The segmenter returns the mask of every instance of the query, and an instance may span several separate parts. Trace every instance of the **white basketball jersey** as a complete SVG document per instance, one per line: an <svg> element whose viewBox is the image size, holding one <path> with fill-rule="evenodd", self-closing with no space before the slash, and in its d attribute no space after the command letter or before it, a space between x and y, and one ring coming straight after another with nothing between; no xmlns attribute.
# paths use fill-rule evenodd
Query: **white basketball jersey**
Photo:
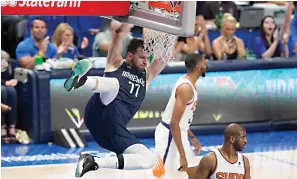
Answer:
<svg viewBox="0 0 297 179"><path fill-rule="evenodd" d="M228 178L237 179L243 179L245 173L245 169L243 155L238 152L238 160L234 163L233 164L229 162L226 160L218 149L217 149L214 151L216 156L216 168L213 174L211 175L209 179L230 179Z"/></svg>
<svg viewBox="0 0 297 179"><path fill-rule="evenodd" d="M196 110L197 98L197 93L196 89L189 80L183 77L181 77L176 83L173 89L169 100L165 110L162 117L162 121L168 124L170 124L175 103L176 99L175 95L176 93L176 89L182 84L187 83L191 85L192 86L194 95L193 95L192 99L188 102L184 112L180 121L180 129L183 130L188 130L190 125L191 125L193 118L194 111Z"/></svg>

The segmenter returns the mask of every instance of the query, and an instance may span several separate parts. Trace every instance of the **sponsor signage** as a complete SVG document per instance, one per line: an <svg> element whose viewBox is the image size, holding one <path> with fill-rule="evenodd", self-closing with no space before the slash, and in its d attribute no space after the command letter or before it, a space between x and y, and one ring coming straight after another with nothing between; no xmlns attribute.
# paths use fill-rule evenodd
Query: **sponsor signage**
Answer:
<svg viewBox="0 0 297 179"><path fill-rule="evenodd" d="M234 122L253 122L269 120L288 120L297 118L297 69L293 68L289 69L253 70L249 71L209 72L206 77L199 79L196 85L198 92L197 108L194 115L192 125L223 124ZM63 89L64 79L53 79L50 81L51 105L51 115L52 129L69 128L77 127L83 130L86 129L83 123L84 109L92 93L83 88L69 92ZM129 124L129 128L154 127L160 122L162 114L167 104L172 89L177 79L184 74L161 74L151 83L144 102L141 107Z"/></svg>

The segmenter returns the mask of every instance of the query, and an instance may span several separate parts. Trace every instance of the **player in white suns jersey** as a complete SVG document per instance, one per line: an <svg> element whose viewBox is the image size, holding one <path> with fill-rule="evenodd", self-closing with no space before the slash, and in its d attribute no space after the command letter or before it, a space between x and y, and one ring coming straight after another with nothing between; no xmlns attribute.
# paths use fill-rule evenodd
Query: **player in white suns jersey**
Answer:
<svg viewBox="0 0 297 179"><path fill-rule="evenodd" d="M194 177L196 168L199 161L197 159L189 141L189 137L192 144L195 148L197 153L200 154L201 147L199 142L189 128L192 122L197 103L197 91L195 85L200 76L205 76L207 67L206 62L203 56L196 54L189 54L185 60L185 65L187 69L187 74L181 77L176 83L172 90L171 96L169 100L166 108L163 114L161 123L157 127L155 133L155 147L157 151L158 157L156 165L153 169L154 176L159 177L163 175L175 175L179 171L186 171L190 179Z"/></svg>
<svg viewBox="0 0 297 179"><path fill-rule="evenodd" d="M223 146L208 154L203 157L200 162L196 172L195 179L251 179L250 174L250 166L248 158L238 152L243 150L247 142L246 135L246 131L244 127L238 124L233 123L229 125L225 128L224 135L224 142Z"/></svg>

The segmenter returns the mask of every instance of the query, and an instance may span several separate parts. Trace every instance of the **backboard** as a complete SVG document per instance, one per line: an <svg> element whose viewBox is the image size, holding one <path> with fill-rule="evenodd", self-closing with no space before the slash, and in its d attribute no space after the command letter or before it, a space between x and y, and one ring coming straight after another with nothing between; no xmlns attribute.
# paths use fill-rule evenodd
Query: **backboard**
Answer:
<svg viewBox="0 0 297 179"><path fill-rule="evenodd" d="M192 36L194 33L195 20L196 12L196 1L131 1L129 9L130 16L116 16L108 17L119 21L125 23L129 23L144 27L158 31L164 32L175 35L182 36Z"/></svg>

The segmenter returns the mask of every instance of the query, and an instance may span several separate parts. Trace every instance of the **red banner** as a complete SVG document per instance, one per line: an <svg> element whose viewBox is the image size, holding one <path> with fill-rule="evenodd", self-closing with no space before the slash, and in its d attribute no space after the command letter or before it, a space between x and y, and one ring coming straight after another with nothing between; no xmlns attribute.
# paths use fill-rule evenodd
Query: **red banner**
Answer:
<svg viewBox="0 0 297 179"><path fill-rule="evenodd" d="M43 0L27 1L29 0L21 1L11 1L1 0L1 11L2 11L1 15L63 15L67 16L71 15L80 16L129 16L129 11L130 1L91 1L69 0Z"/></svg>

